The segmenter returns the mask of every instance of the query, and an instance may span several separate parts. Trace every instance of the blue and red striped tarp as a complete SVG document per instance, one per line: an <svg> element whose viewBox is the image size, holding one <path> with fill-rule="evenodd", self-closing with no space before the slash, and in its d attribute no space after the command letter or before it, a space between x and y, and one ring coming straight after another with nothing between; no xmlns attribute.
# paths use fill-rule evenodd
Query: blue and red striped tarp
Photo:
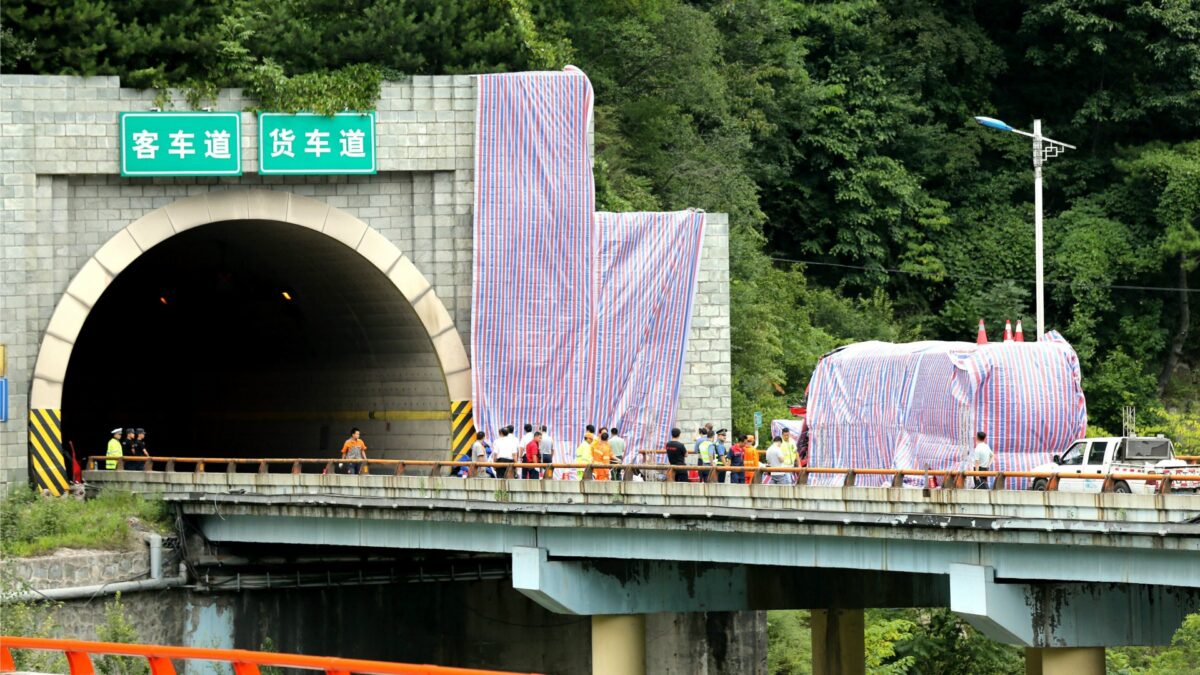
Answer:
<svg viewBox="0 0 1200 675"><path fill-rule="evenodd" d="M504 425L547 424L555 441L555 461L571 461L586 424L620 428L627 441L627 460L635 459L638 448L661 447L675 414L705 217L701 212L596 214L588 136L593 97L589 81L578 69L563 71L479 76L476 136L472 366L476 426L494 437Z"/></svg>
<svg viewBox="0 0 1200 675"><path fill-rule="evenodd" d="M603 425L618 428L627 442L626 462L637 462L636 450L662 449L676 414L685 347L689 330L705 219L704 212L685 211L660 213L596 213L602 243L599 260L600 281L597 294L596 371L593 390L592 419L604 420ZM644 460L655 461L656 454Z"/></svg>
<svg viewBox="0 0 1200 675"><path fill-rule="evenodd" d="M1029 470L1044 463L1086 433L1087 415L1077 354L1057 332L1050 332L1042 342L976 344L947 342L921 342L906 344L868 342L849 345L821 359L809 384L807 421L810 431L810 466L863 468L962 469L969 460L975 432L984 431L995 454L993 470L1010 471ZM811 482L840 483L841 476L813 476ZM857 484L880 484L885 478L863 476Z"/></svg>

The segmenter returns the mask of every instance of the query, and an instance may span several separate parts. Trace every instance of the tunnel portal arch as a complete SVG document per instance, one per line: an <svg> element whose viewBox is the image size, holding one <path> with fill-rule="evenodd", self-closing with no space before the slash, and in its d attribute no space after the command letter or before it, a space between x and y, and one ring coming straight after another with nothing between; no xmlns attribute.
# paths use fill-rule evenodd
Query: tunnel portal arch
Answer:
<svg viewBox="0 0 1200 675"><path fill-rule="evenodd" d="M56 441L61 447L64 422L69 428L71 411L63 409L74 354L91 318L121 273L146 262L157 245L169 246L173 238L185 239L207 228L216 233L230 224L256 221L285 229L310 242L320 240L325 250L369 267L373 286L394 289L407 306L400 309L426 341L426 370L435 367L445 388L438 387L441 410L409 411L408 419L420 419L443 431L433 434L441 443L427 440L418 455L399 455L422 459L443 458L452 445L461 445L470 416L471 382L468 354L452 318L428 280L396 245L359 219L322 201L289 192L229 189L185 198L149 213L115 234L85 262L60 298L43 336L35 365L30 392L30 466L39 484L55 483L47 455ZM326 416L336 423L332 441L337 446L355 414L331 413ZM99 454L94 437L86 449L76 448L80 455ZM377 419L386 425L406 417L390 418L385 413Z"/></svg>

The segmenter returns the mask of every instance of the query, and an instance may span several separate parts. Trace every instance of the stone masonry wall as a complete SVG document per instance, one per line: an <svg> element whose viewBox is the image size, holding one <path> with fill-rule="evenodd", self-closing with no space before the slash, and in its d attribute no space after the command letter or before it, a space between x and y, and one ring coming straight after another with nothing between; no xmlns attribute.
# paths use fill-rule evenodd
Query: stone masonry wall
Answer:
<svg viewBox="0 0 1200 675"><path fill-rule="evenodd" d="M31 374L50 318L66 287L81 267L111 236L147 213L189 195L236 188L262 188L311 196L346 211L380 232L410 257L446 306L464 343L470 345L475 88L473 76L419 77L384 84L377 107L377 151L380 173L372 176L257 176L257 120L253 113L242 113L243 176L219 178L123 178L119 176L118 112L150 110L155 92L122 89L116 77L81 78L60 76L1 75L0 80L0 204L0 344L6 345L9 386L9 421L0 423L0 492L27 479L27 420ZM681 398L680 425L686 429L708 420L725 427L729 420L728 221L723 214L710 214ZM214 110L243 110L254 103L239 90L222 90Z"/></svg>
<svg viewBox="0 0 1200 675"><path fill-rule="evenodd" d="M25 581L31 588L36 590L105 584L146 578L149 573L150 556L147 547L139 545L141 550L112 552L82 551L63 550L49 556L14 559L5 563L8 572L15 578Z"/></svg>

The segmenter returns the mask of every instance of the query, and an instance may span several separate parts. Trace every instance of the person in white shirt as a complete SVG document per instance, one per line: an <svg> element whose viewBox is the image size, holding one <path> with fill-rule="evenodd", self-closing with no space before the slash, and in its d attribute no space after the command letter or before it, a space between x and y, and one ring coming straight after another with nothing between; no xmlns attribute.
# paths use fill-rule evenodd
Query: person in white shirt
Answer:
<svg viewBox="0 0 1200 675"><path fill-rule="evenodd" d="M546 463L554 462L553 454L554 450L554 441L549 433L546 425L541 425L540 428L542 435L540 446L541 462Z"/></svg>
<svg viewBox="0 0 1200 675"><path fill-rule="evenodd" d="M618 428L611 428L609 442L612 451L613 463L619 466L625 462L626 440L618 435ZM613 469L612 480L622 480L621 468Z"/></svg>
<svg viewBox="0 0 1200 675"><path fill-rule="evenodd" d="M533 439L534 433L534 428L532 424L526 423L523 428L524 432L519 442L519 448L523 450Z"/></svg>
<svg viewBox="0 0 1200 675"><path fill-rule="evenodd" d="M471 461L476 462L490 462L489 452L490 450L485 440L485 432L479 431L476 435L476 439L471 448ZM495 477L495 471L490 467L485 467L476 469L475 477Z"/></svg>
<svg viewBox="0 0 1200 675"><path fill-rule="evenodd" d="M782 438L779 436L774 437L771 445L766 452L765 461L768 468L778 468L785 466L785 451L782 445ZM775 472L771 472L771 476L770 480L771 484L776 484L785 485L790 484L790 478L789 474Z"/></svg>
<svg viewBox="0 0 1200 675"><path fill-rule="evenodd" d="M493 461L499 463L506 463L510 464L514 462L519 450L518 441L512 434L513 430L511 427L504 427L499 430L500 437L496 440L493 450ZM498 467L497 472L497 477L503 478L512 477L508 474L512 469L508 467Z"/></svg>
<svg viewBox="0 0 1200 675"><path fill-rule="evenodd" d="M972 462L974 470L979 471L986 471L990 470L994 457L994 453L990 447L986 442L986 432L980 431L975 434L975 444L972 453ZM990 487L990 479L987 477L975 477L975 488L985 488Z"/></svg>

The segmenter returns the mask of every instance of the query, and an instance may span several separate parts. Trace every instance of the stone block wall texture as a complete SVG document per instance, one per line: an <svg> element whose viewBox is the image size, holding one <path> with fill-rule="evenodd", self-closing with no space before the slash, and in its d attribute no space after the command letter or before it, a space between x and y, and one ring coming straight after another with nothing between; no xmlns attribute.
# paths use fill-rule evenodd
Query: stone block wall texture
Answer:
<svg viewBox="0 0 1200 675"><path fill-rule="evenodd" d="M7 375L10 381L9 420L0 424L0 491L27 480L27 419L31 374L51 315L72 278L106 241L136 219L185 197L213 191L254 188L308 196L334 206L365 222L401 249L429 281L448 310L463 343L469 347L471 325L472 231L475 89L473 76L417 76L383 85L377 108L377 151L380 173L369 176L257 176L257 121L254 113L242 112L243 176L215 178L123 178L119 176L118 112L150 110L155 92L121 88L116 77L0 75L0 204L0 344L7 346ZM710 214L681 397L679 425L686 429L708 421L727 427L729 419L728 221L723 214ZM221 91L214 110L244 110L255 103L237 89Z"/></svg>
<svg viewBox="0 0 1200 675"><path fill-rule="evenodd" d="M33 589L39 590L104 584L148 578L150 559L148 548L139 543L140 550L132 551L98 552L91 551L65 552L50 556L12 559L3 563L13 578L23 580Z"/></svg>

